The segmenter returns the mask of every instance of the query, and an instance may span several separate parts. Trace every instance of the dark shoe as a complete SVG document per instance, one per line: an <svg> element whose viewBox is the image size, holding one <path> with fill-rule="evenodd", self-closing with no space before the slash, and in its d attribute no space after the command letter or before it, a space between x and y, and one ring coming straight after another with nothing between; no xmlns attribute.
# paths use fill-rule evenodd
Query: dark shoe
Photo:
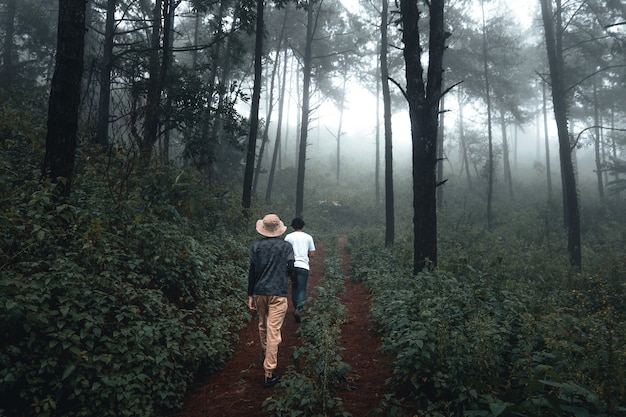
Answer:
<svg viewBox="0 0 626 417"><path fill-rule="evenodd" d="M280 380L280 376L278 375L273 374L272 377L264 377L264 384L263 384L265 388L270 388L275 386Z"/></svg>
<svg viewBox="0 0 626 417"><path fill-rule="evenodd" d="M294 311L293 316L294 314L294 318L296 323L300 323L301 322L301 318L300 314L296 311Z"/></svg>

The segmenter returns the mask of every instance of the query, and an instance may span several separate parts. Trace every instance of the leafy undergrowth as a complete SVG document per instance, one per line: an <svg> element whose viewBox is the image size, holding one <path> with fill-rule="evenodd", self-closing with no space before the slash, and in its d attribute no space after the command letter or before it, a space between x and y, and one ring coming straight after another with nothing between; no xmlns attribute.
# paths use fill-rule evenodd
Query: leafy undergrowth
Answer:
<svg viewBox="0 0 626 417"><path fill-rule="evenodd" d="M329 251L328 255L324 262L324 276L316 289L317 297L307 300L306 317L297 330L301 340L301 346L297 347L292 355L296 364L282 379L280 393L267 398L262 408L273 416L295 417L302 416L316 417L321 416L347 416L352 415L346 411L342 400L336 393L340 386L347 384L347 374L351 367L342 360L342 348L338 343L341 338L341 326L346 317L345 309L339 297L343 291L344 277L341 271L341 260L337 253Z"/></svg>
<svg viewBox="0 0 626 417"><path fill-rule="evenodd" d="M623 303L626 290L623 280L626 264L618 263L591 276L563 274L514 276L503 272L508 269L498 265L475 267L468 261L448 264L431 272L425 271L414 277L397 247L392 252L373 243L381 240L362 235L351 238L352 278L362 280L373 295L372 316L384 341L383 351L395 357L394 385L405 401L411 401L424 417L459 415L474 416L626 416L626 351L626 310Z"/></svg>
<svg viewBox="0 0 626 417"><path fill-rule="evenodd" d="M103 167L95 164L76 180L72 199L60 199L53 185L32 181L19 183L10 169L0 171L4 184L12 182L17 186L4 188L0 206L0 415L75 416L115 416L152 417L179 407L190 383L199 371L209 372L219 369L229 355L236 330L250 320L249 313L240 306L246 290L248 236L236 232L245 221L239 213L239 202L230 201L229 194L192 185L201 182L178 172L155 170L132 183L107 182L96 170ZM2 159L2 166L10 167L10 161Z"/></svg>

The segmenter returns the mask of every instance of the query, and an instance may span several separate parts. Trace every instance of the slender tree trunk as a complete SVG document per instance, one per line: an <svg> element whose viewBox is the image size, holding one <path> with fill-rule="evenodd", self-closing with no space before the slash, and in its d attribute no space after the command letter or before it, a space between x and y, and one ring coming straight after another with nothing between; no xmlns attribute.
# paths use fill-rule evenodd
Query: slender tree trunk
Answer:
<svg viewBox="0 0 626 417"><path fill-rule="evenodd" d="M340 179L341 159L341 142L343 134L342 130L343 126L343 120L345 103L346 89L347 78L347 74L345 71L343 75L344 76L343 81L341 97L340 106L339 124L338 125L336 137L336 181L338 184Z"/></svg>
<svg viewBox="0 0 626 417"><path fill-rule="evenodd" d="M252 187L254 171L256 144L258 134L259 116L259 108L262 77L262 54L264 30L264 0L257 0L256 16L255 47L254 78L254 82L250 118L250 127L244 177L243 192L242 202L244 211L248 212L251 207L252 193Z"/></svg>
<svg viewBox="0 0 626 417"><path fill-rule="evenodd" d="M510 199L514 197L513 187L512 180L512 174L510 164L509 148L506 127L506 122L505 113L502 109L500 113L501 128L502 132L503 150L503 159L504 177L508 187Z"/></svg>
<svg viewBox="0 0 626 417"><path fill-rule="evenodd" d="M483 40L482 46L483 58L483 66L485 81L485 89L487 108L488 147L488 170L487 207L487 215L488 227L491 228L493 221L493 213L492 206L493 194L494 172L493 134L492 133L492 117L489 76L488 67L487 41L486 34L486 26L484 12L484 2L481 0Z"/></svg>
<svg viewBox="0 0 626 417"><path fill-rule="evenodd" d="M207 109L206 124L211 124L211 113L214 117L213 126L209 134L207 129L207 133L203 137L208 149L208 161L207 174L210 179L216 177L218 173L214 163L221 158L221 154L224 150L223 132L224 126L223 119L220 115L224 114L226 104L228 101L229 87L231 76L231 55L230 51L232 43L232 32L225 34L222 27L226 6L225 2L220 2L218 13L218 24L216 30L215 38L220 39L224 38L226 42L220 42L220 45L216 45L213 52L211 87L209 90L213 95L214 90L217 97L217 103L216 110ZM239 0L233 7L238 11ZM233 19L237 20L239 16L235 15Z"/></svg>
<svg viewBox="0 0 626 417"><path fill-rule="evenodd" d="M261 171L266 146L269 140L269 130L271 123L271 119L274 107L274 95L276 75L278 71L279 56L282 48L282 43L284 36L288 14L288 8L285 8L283 22L280 34L277 40L276 55L273 65L267 102L266 122L263 130L263 134L259 154L257 158L257 164L254 178L253 189L253 193L256 193L258 181Z"/></svg>
<svg viewBox="0 0 626 417"><path fill-rule="evenodd" d="M581 247L581 237L580 220L575 172L572 157L572 147L568 128L566 95L563 77L565 71L562 58L562 44L560 39L562 26L560 21L561 11L561 1L557 0L557 9L555 14L557 21L555 25L552 19L551 4L546 0L540 0L543 20L552 89L553 104L559 140L559 149L564 195L564 210L566 217L568 248L570 264L580 270L582 266Z"/></svg>
<svg viewBox="0 0 626 417"><path fill-rule="evenodd" d="M3 64L0 73L0 89L10 89L12 85L14 72L13 65L15 23L16 11L17 13L16 4L17 0L6 0L6 13L4 22L5 28L5 36L3 46L2 60Z"/></svg>
<svg viewBox="0 0 626 417"><path fill-rule="evenodd" d="M468 151L464 133L464 126L463 109L462 96L461 89L459 89L458 97L459 115L459 136L461 144L461 148L463 163L465 169L468 185L468 189L471 190L473 189L472 180L468 155Z"/></svg>
<svg viewBox="0 0 626 417"><path fill-rule="evenodd" d="M377 206L380 202L380 132L381 128L380 117L380 104L381 82L376 81L376 123L375 130L376 128L375 137L375 199ZM377 58L376 75L376 79L381 81L381 71L380 64L381 60ZM377 48L380 52L380 43Z"/></svg>
<svg viewBox="0 0 626 417"><path fill-rule="evenodd" d="M174 39L174 25L175 11L182 0L168 0L165 4L164 32L163 36L164 46L162 66L161 84L166 93L164 129L163 136L161 160L164 165L169 164L170 154L170 141L173 127L169 117L172 107L172 94L170 94L171 84L167 80L171 71L171 67L174 57L173 53Z"/></svg>
<svg viewBox="0 0 626 417"><path fill-rule="evenodd" d="M83 69L84 39L85 33L86 4L84 0L59 0L57 47L54 75L52 79L49 99L46 141L46 151L42 166L42 176L60 184L62 196L66 197L70 196L74 168L77 139L81 84Z"/></svg>
<svg viewBox="0 0 626 417"><path fill-rule="evenodd" d="M595 161L597 181L598 191L600 200L604 198L603 169L603 159L601 155L601 130L600 128L601 122L599 114L599 106L597 94L597 86L594 81L593 88L594 114L595 135L594 142Z"/></svg>
<svg viewBox="0 0 626 417"><path fill-rule="evenodd" d="M160 78L159 58L161 31L162 0L156 0L153 12L153 23L151 39L151 49L149 53L149 70L148 89L146 99L146 105L144 119L144 129L143 136L139 147L141 158L145 165L149 164L153 148L158 136L158 131L160 100L161 93Z"/></svg>
<svg viewBox="0 0 626 417"><path fill-rule="evenodd" d="M518 149L519 151L518 142L518 134L519 128L517 123L515 123L514 126L514 169L517 173L518 165Z"/></svg>
<svg viewBox="0 0 626 417"><path fill-rule="evenodd" d="M98 123L96 137L96 143L104 149L108 147L108 138L110 118L111 80L111 75L113 64L113 53L115 30L115 13L117 0L107 0L105 31L103 49L103 55L101 68L100 87L98 114Z"/></svg>
<svg viewBox="0 0 626 417"><path fill-rule="evenodd" d="M272 161L266 191L265 202L268 206L271 202L271 197L275 172L277 164L280 158L281 138L282 127L283 123L284 103L286 88L286 81L288 54L288 48L285 47L284 52L282 78L282 82L281 84L282 88L279 87L279 104L277 126L277 131L275 141Z"/></svg>
<svg viewBox="0 0 626 417"><path fill-rule="evenodd" d="M536 129L536 160L539 161L541 160L540 149L541 145L540 124L540 116L538 112L536 115L536 125L535 123Z"/></svg>
<svg viewBox="0 0 626 417"><path fill-rule="evenodd" d="M430 23L429 44L429 64L425 83L423 79L419 25L420 13L416 0L401 0L402 41L404 45L403 53L406 65L407 88L406 93L409 104L409 114L411 125L412 144L414 231L414 264L413 273L417 274L426 267L435 267L437 263L436 174L438 123L443 73L443 56L447 34L444 30L444 0L434 0L425 2L429 8Z"/></svg>
<svg viewBox="0 0 626 417"><path fill-rule="evenodd" d="M304 187L305 173L306 151L309 125L310 99L310 90L312 63L312 45L317 19L313 19L314 10L314 5L313 1L309 1L306 8L307 16L306 38L304 58L303 82L302 95L302 120L300 128L300 138L297 169L296 200L296 217L303 217L304 205Z"/></svg>
<svg viewBox="0 0 626 417"><path fill-rule="evenodd" d="M437 208L442 210L443 206L443 186L440 186L444 183L443 176L443 172L444 150L443 146L444 140L445 112L445 96L441 98L440 119L438 132L437 147L437 159L439 162L437 165L437 184L440 184L437 187L437 195L436 199L437 203Z"/></svg>
<svg viewBox="0 0 626 417"><path fill-rule="evenodd" d="M543 102L542 106L543 110L544 139L545 144L546 164L547 183L548 191L548 198L552 198L552 191L551 168L550 158L549 137L548 131L547 108L547 104L546 83L542 81L542 96Z"/></svg>
<svg viewBox="0 0 626 417"><path fill-rule="evenodd" d="M289 2L285 8L283 21L280 33L277 40L276 55L273 65L267 103L266 122L263 132L261 147L259 152L253 188L253 192L256 192L258 180L261 172L262 164L266 146L269 140L269 129L271 125L271 119L274 107L274 95L276 75L278 74L278 65L280 61L280 55L285 32L287 19L289 15ZM280 130L280 126L278 126L277 130Z"/></svg>
<svg viewBox="0 0 626 417"><path fill-rule="evenodd" d="M385 163L385 211L386 219L385 246L389 247L394 244L395 234L394 184L393 177L393 152L391 114L391 98L389 85L388 62L387 58L388 52L388 0L382 0L381 27L381 44L380 57L381 83L383 95L383 110L385 147L384 151Z"/></svg>

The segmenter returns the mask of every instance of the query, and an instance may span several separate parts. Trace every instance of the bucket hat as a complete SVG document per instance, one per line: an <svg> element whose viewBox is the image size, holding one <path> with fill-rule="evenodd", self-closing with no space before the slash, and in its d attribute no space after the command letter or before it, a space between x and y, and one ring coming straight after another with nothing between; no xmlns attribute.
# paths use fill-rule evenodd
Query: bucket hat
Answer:
<svg viewBox="0 0 626 417"><path fill-rule="evenodd" d="M277 237L281 235L285 232L287 228L284 224L276 214L266 214L263 219L257 220L256 225L256 229L258 233L266 237Z"/></svg>

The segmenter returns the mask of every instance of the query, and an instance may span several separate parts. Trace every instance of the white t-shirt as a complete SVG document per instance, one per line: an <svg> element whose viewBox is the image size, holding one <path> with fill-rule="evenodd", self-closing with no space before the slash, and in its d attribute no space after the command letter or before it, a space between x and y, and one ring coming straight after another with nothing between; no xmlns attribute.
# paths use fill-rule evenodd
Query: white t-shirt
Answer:
<svg viewBox="0 0 626 417"><path fill-rule="evenodd" d="M291 243L294 251L295 259L294 266L308 270L310 269L308 252L315 251L315 245L312 236L302 231L295 231L285 236L285 241Z"/></svg>

